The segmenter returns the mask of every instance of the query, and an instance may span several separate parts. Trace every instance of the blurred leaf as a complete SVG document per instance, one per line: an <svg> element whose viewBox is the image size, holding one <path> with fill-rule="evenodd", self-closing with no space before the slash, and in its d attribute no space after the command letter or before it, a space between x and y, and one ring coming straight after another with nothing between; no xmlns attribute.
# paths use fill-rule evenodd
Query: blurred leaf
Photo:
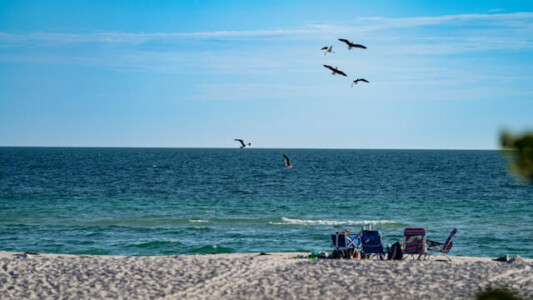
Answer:
<svg viewBox="0 0 533 300"><path fill-rule="evenodd" d="M510 290L503 288L497 288L495 289L489 289L484 291L480 293L476 296L476 300L518 300L523 299L520 297L515 293Z"/></svg>
<svg viewBox="0 0 533 300"><path fill-rule="evenodd" d="M528 183L533 184L533 132L527 132L520 136L515 136L507 132L503 132L500 137L500 145L506 150L511 150L512 155L509 164L510 170Z"/></svg>

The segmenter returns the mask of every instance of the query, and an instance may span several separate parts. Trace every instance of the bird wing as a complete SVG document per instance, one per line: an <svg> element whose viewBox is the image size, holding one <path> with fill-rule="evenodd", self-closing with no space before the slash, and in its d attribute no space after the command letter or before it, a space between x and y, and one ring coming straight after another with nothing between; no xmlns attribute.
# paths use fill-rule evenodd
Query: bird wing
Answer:
<svg viewBox="0 0 533 300"><path fill-rule="evenodd" d="M327 65L323 65L324 67L334 72L335 72L335 69L331 66Z"/></svg>
<svg viewBox="0 0 533 300"><path fill-rule="evenodd" d="M242 146L245 146L245 144L243 140L241 139L233 139L236 141L240 142Z"/></svg>
<svg viewBox="0 0 533 300"><path fill-rule="evenodd" d="M327 50L329 48L326 46L324 47L322 47L321 50Z"/></svg>
<svg viewBox="0 0 533 300"><path fill-rule="evenodd" d="M288 157L284 154L283 153L283 157L285 161L285 165L287 166L290 165L290 161Z"/></svg>
<svg viewBox="0 0 533 300"><path fill-rule="evenodd" d="M347 44L351 44L350 43L348 40L344 39L338 39L338 40Z"/></svg>
<svg viewBox="0 0 533 300"><path fill-rule="evenodd" d="M336 73L337 73L343 76L347 76L343 71L337 70L336 69Z"/></svg>
<svg viewBox="0 0 533 300"><path fill-rule="evenodd" d="M363 45L359 44L352 44L353 47L364 49L367 49L367 47Z"/></svg>
<svg viewBox="0 0 533 300"><path fill-rule="evenodd" d="M369 81L363 78L357 80L362 81L368 83L369 83Z"/></svg>

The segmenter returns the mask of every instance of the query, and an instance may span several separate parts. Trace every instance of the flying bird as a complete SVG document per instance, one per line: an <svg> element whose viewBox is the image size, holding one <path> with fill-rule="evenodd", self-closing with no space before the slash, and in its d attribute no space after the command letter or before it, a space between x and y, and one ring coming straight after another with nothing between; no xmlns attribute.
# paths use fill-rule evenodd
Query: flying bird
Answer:
<svg viewBox="0 0 533 300"><path fill-rule="evenodd" d="M359 81L360 83L360 81L362 82L369 83L369 81L363 78L359 78L355 80L354 80L351 86L352 87L354 86L352 85L357 85Z"/></svg>
<svg viewBox="0 0 533 300"><path fill-rule="evenodd" d="M285 164L285 168L287 169L291 169L293 166L290 161L289 157L287 157L284 153L283 156Z"/></svg>
<svg viewBox="0 0 533 300"><path fill-rule="evenodd" d="M326 65L322 65L326 68L330 70L331 70L333 75L338 74L342 75L343 76L347 76L344 72L337 69L338 68L333 68L332 66Z"/></svg>
<svg viewBox="0 0 533 300"><path fill-rule="evenodd" d="M246 147L249 146L247 147L251 146L251 143L247 143L247 144L241 139L233 139L236 141L240 142L241 146L240 147L241 149Z"/></svg>
<svg viewBox="0 0 533 300"><path fill-rule="evenodd" d="M328 53L334 53L334 51L332 49L332 44L331 46L327 47L329 46L325 46L320 49L324 51L324 55L326 55Z"/></svg>
<svg viewBox="0 0 533 300"><path fill-rule="evenodd" d="M363 45L359 44L355 44L345 39L338 39L339 41L343 42L348 45L348 50L351 50L353 48L358 48L364 49L368 48Z"/></svg>

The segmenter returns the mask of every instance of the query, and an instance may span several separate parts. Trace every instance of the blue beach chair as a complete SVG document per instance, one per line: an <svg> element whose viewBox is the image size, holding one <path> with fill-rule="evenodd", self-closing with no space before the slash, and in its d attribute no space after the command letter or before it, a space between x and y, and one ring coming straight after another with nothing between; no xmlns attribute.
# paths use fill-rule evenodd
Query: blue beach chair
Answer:
<svg viewBox="0 0 533 300"><path fill-rule="evenodd" d="M362 258L367 257L365 258L370 258L373 256L377 257L383 261L383 256L384 252L382 242L382 237L380 231L376 230L362 230Z"/></svg>
<svg viewBox="0 0 533 300"><path fill-rule="evenodd" d="M352 258L355 253L355 249L359 248L361 245L361 236L358 234L351 234L344 232L339 232L331 235L332 245L334 248L334 252L333 257Z"/></svg>

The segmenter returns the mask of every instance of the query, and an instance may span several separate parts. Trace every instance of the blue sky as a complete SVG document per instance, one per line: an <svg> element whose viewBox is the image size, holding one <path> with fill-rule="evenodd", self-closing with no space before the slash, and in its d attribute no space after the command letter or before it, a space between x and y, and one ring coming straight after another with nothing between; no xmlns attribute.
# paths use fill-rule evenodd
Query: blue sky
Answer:
<svg viewBox="0 0 533 300"><path fill-rule="evenodd" d="M237 147L234 138L243 138L259 148L334 148L453 149L497 149L499 132L505 129L517 132L533 130L533 2L529 1L16 1L3 0L0 4L0 146L229 147ZM349 51L337 38L344 38L366 45L369 49ZM347 73L348 77L332 76L322 64L333 65ZM350 82L360 76L371 82L350 88ZM335 53L324 55L319 48L331 44Z"/></svg>

